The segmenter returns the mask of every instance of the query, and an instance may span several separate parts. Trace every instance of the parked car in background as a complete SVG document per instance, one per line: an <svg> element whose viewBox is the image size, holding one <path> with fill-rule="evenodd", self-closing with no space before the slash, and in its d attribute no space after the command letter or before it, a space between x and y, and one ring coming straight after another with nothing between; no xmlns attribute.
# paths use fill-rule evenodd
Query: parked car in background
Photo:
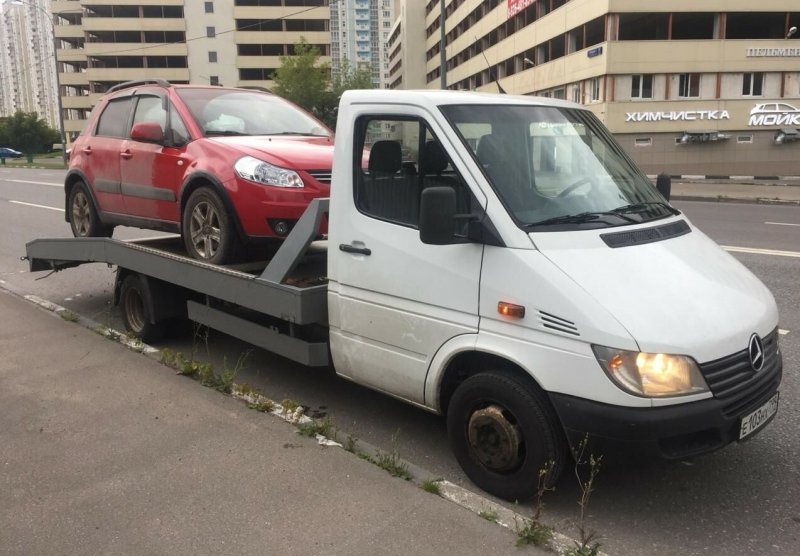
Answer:
<svg viewBox="0 0 800 556"><path fill-rule="evenodd" d="M110 237L116 224L182 233L187 253L196 259L219 264L233 261L242 245L267 238L285 238L312 199L329 195L334 135L324 124L286 100L267 92L211 86L175 85L159 79L123 83L112 88L96 105L83 132L72 145L65 184L66 216L75 237Z"/></svg>
<svg viewBox="0 0 800 556"><path fill-rule="evenodd" d="M23 153L10 148L0 147L0 159L11 158L21 158L23 155Z"/></svg>

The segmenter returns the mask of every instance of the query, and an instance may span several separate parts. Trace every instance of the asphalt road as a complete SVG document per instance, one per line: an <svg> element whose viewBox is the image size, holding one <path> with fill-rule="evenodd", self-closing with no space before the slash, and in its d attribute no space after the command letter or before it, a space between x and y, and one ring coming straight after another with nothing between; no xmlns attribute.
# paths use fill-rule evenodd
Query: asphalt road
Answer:
<svg viewBox="0 0 800 556"><path fill-rule="evenodd" d="M607 454L589 508L589 526L602 536L603 549L612 554L793 554L800 541L800 390L800 283L800 208L741 204L676 202L694 224L720 244L735 249L731 252L774 292L781 314L781 328L789 332L780 338L785 367L781 395L781 407L773 423L749 441L691 461L672 463L647 459L635 454ZM399 431L397 447L402 456L436 475L466 486L470 485L449 451L443 419L333 376L330 372L311 370L214 332L206 340L194 341L189 336L163 344L184 353L194 350L221 368L224 359L235 361L242 352L249 351L245 369L236 380L250 383L274 399L292 398L311 408L313 412L330 415L340 429L384 449L392 449L392 436ZM109 326L122 328L117 311L110 305L114 271L102 265L85 266L52 275L47 280L27 272L27 263L20 261L25 242L38 237L70 236L69 228L63 218L62 171L0 169L0 279L16 291L38 295ZM544 520L573 536L578 494L576 479L567 472L555 491L547 496ZM130 238L154 234L136 229L118 228L115 237Z"/></svg>

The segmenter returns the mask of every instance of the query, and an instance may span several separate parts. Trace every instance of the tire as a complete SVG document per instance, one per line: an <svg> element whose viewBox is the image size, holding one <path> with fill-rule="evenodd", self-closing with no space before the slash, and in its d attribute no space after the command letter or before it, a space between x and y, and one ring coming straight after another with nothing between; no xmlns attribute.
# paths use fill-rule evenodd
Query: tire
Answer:
<svg viewBox="0 0 800 556"><path fill-rule="evenodd" d="M100 221L97 211L87 186L83 181L76 182L70 191L69 200L69 221L74 237L111 237L113 232L114 227L105 225Z"/></svg>
<svg viewBox="0 0 800 556"><path fill-rule="evenodd" d="M125 327L128 332L146 343L158 341L164 337L167 329L166 322L152 322L147 295L147 291L144 286L142 277L136 274L130 274L125 277L121 286L119 302Z"/></svg>
<svg viewBox="0 0 800 556"><path fill-rule="evenodd" d="M182 218L182 235L187 252L193 258L213 264L223 264L233 262L238 241L232 220L218 194L208 187L200 187L191 194L186 204Z"/></svg>
<svg viewBox="0 0 800 556"><path fill-rule="evenodd" d="M552 408L542 392L508 373L497 371L487 371L470 377L458 386L450 401L447 413L447 428L452 448L457 460L469 478L482 489L501 498L512 501L522 501L532 498L537 492L540 470L552 461L552 467L544 483L549 487L556 483L564 467L567 457L566 441L560 425Z"/></svg>

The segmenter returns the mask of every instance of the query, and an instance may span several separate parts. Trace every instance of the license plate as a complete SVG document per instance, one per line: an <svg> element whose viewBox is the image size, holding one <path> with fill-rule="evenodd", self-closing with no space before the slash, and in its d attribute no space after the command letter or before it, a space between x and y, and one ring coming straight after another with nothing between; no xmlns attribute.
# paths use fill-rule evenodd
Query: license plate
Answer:
<svg viewBox="0 0 800 556"><path fill-rule="evenodd" d="M773 397L760 407L754 411L741 418L740 425L740 430L739 441L761 428L776 414L778 407L779 393L776 393Z"/></svg>

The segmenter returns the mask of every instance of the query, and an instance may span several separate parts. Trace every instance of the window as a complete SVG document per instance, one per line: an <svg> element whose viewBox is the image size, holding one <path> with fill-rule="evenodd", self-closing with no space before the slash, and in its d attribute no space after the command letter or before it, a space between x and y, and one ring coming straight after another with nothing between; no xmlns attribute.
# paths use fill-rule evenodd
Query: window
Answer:
<svg viewBox="0 0 800 556"><path fill-rule="evenodd" d="M653 76L649 74L645 74L643 75L633 75L632 77L631 98L647 99L652 98L652 86Z"/></svg>
<svg viewBox="0 0 800 556"><path fill-rule="evenodd" d="M140 96L137 103L132 125L143 122L154 122L159 124L163 134L166 126L167 113L163 106L161 98L157 96Z"/></svg>
<svg viewBox="0 0 800 556"><path fill-rule="evenodd" d="M218 59L216 51L209 51L208 54L208 59L209 63L217 63Z"/></svg>
<svg viewBox="0 0 800 556"><path fill-rule="evenodd" d="M700 74L680 74L678 96L685 98L694 98L699 97Z"/></svg>
<svg viewBox="0 0 800 556"><path fill-rule="evenodd" d="M763 72L757 72L753 73L743 73L742 96L762 96L763 92L763 79L764 75Z"/></svg>
<svg viewBox="0 0 800 556"><path fill-rule="evenodd" d="M128 134L126 129L131 103L131 97L110 101L100 117L98 123L96 131L96 135L123 138Z"/></svg>
<svg viewBox="0 0 800 556"><path fill-rule="evenodd" d="M589 91L590 101L600 101L600 79L601 78L597 77L590 80L589 85Z"/></svg>
<svg viewBox="0 0 800 556"><path fill-rule="evenodd" d="M215 75L213 75L209 77L209 81L210 85L215 86L220 86L219 77Z"/></svg>
<svg viewBox="0 0 800 556"><path fill-rule="evenodd" d="M208 26L206 29L208 39L209 38L214 38L216 34L215 31L215 27L213 26Z"/></svg>
<svg viewBox="0 0 800 556"><path fill-rule="evenodd" d="M204 2L205 13L214 13L214 6L213 2L207 1L208 2Z"/></svg>
<svg viewBox="0 0 800 556"><path fill-rule="evenodd" d="M356 150L360 155L357 159L355 171L356 176L355 201L360 212L376 218L409 227L417 228L419 219L419 206L421 193L426 187L439 186L451 187L456 191L457 213L468 213L472 202L469 192L460 176L454 169L446 152L427 126L418 119L382 118L364 118L358 119Z"/></svg>
<svg viewBox="0 0 800 556"><path fill-rule="evenodd" d="M652 138L647 137L649 138L636 138L635 141L635 147L648 147L652 146Z"/></svg>

